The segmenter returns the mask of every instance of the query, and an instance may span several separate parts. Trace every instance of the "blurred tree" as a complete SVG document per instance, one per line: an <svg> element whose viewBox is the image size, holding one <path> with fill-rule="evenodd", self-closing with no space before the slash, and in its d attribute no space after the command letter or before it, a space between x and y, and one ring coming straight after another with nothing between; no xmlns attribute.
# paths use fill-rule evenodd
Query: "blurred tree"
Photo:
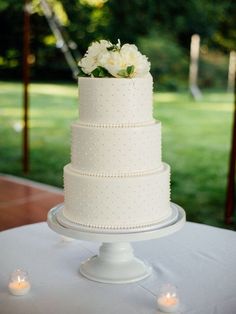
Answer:
<svg viewBox="0 0 236 314"><path fill-rule="evenodd" d="M216 30L212 37L212 41L216 46L217 47L226 52L228 52L232 50L236 50L236 2L233 0L229 1L227 1L227 5L225 6L225 10L220 14L219 19L219 26Z"/></svg>
<svg viewBox="0 0 236 314"><path fill-rule="evenodd" d="M175 37L183 47L189 48L190 38L192 34L197 33L204 39L211 43L214 41L213 37L216 32L221 30L220 27L227 28L229 37L233 35L229 32L235 31L235 2L232 0L216 0L212 1L204 0L191 0L187 1L179 0L167 0L163 1L159 0L133 0L127 1L123 0L119 1L113 0L109 0L107 4L110 14L109 30L107 30L108 36L110 38L118 37L126 42L136 42L138 36L150 33L150 30L158 29ZM224 37L227 36L226 32Z"/></svg>
<svg viewBox="0 0 236 314"><path fill-rule="evenodd" d="M170 90L176 90L184 86L187 86L188 72L188 64L186 55L184 49L179 46L174 37L168 34L164 34L160 32L154 31L150 35L142 37L141 36L138 42L138 45L141 51L146 55L147 55L151 63L151 72L154 78L154 87L160 89L164 87Z"/></svg>
<svg viewBox="0 0 236 314"><path fill-rule="evenodd" d="M221 50L225 53L235 48L236 34L235 25L236 5L234 0L191 0L187 1L181 0L164 0L128 0L47 0L53 7L61 22L66 28L71 37L78 45L79 52L83 54L91 41L103 38L116 42L118 38L123 42L138 43L140 38L148 37L152 40L166 43L166 52L170 55L164 60L170 60L175 53L181 53L187 62L190 38L193 33L198 33L201 37L201 42L209 47L214 47ZM71 74L61 52L55 48L56 43L50 29L39 5L39 0L32 0L31 30L32 28L31 39L32 61L34 65L32 69L32 76L41 79L61 78L66 79L71 78ZM22 45L23 1L13 0L0 0L0 26L1 30L0 53L0 77L21 78ZM149 52L153 56L154 45ZM145 47L152 47L143 41ZM168 52L168 44L172 50ZM156 32L158 36L152 36ZM173 47L170 46L173 41Z"/></svg>
<svg viewBox="0 0 236 314"><path fill-rule="evenodd" d="M123 42L135 43L138 37L145 35L152 29L156 26L156 12L158 1L154 0L133 0L127 1L123 0L119 1L111 0L107 2L107 7L109 11L109 28L105 29L108 38L115 42L119 38Z"/></svg>
<svg viewBox="0 0 236 314"><path fill-rule="evenodd" d="M19 73L19 69L22 62L22 29L23 21L22 4L15 0L13 0L9 5L9 1L5 0L0 0L0 26L1 30L0 53L0 65L1 69L4 69L10 72L10 76Z"/></svg>

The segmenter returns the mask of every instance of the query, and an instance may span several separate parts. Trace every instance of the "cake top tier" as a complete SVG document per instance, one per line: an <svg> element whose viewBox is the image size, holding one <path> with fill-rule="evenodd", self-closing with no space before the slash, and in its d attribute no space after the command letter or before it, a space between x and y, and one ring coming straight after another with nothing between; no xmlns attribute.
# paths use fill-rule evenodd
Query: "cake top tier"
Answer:
<svg viewBox="0 0 236 314"><path fill-rule="evenodd" d="M100 40L102 41L93 42L89 47L87 51L84 56L79 63L80 72L83 76L94 77L111 77L124 78L145 77L149 73L150 69L150 63L145 55L142 55L138 50L136 46L131 44L125 44L121 46L120 41L116 44L112 44L111 42L104 40Z"/></svg>
<svg viewBox="0 0 236 314"><path fill-rule="evenodd" d="M104 124L104 126L110 125L115 126L137 126L145 124L153 123L152 90L152 78L150 74L143 78L121 79L113 78L79 78L79 122L83 124L98 125Z"/></svg>
<svg viewBox="0 0 236 314"><path fill-rule="evenodd" d="M153 123L152 112L152 78L149 72L150 66L147 57L140 53L135 45L125 44L121 46L119 41L115 45L105 40L101 40L90 45L85 55L79 63L80 72L79 81L79 99L80 105L79 109L80 123L89 124L94 126L104 124L104 126L110 125L114 126L132 126Z"/></svg>

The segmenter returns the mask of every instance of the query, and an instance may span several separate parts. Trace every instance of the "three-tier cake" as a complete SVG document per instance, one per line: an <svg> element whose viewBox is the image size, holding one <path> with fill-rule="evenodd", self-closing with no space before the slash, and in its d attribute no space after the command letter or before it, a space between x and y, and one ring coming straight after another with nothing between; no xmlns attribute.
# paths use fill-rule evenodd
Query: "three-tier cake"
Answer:
<svg viewBox="0 0 236 314"><path fill-rule="evenodd" d="M144 75L137 77L85 77L79 77L79 120L72 125L71 163L64 167L64 180L65 202L63 212L64 217L73 223L87 227L119 230L148 227L159 223L171 216L170 198L170 166L162 162L161 149L161 123L153 119L153 81L149 72Z"/></svg>

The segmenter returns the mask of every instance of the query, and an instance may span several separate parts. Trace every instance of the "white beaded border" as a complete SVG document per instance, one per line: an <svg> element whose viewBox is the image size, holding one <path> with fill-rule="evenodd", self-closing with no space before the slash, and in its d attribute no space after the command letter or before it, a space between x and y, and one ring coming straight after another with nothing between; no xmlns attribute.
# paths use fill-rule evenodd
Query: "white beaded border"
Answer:
<svg viewBox="0 0 236 314"><path fill-rule="evenodd" d="M73 220L73 221L66 217L63 212L64 217L69 221L84 228L92 228L96 230L96 229L115 230L133 230L143 228L150 228L155 225L157 224L157 221L155 222L146 223L142 224L121 226L122 225L115 225L117 226L111 225L105 225L93 224L89 224L78 222ZM167 219L168 217L169 216L165 216L159 219L158 218L158 223L160 223L161 223Z"/></svg>
<svg viewBox="0 0 236 314"><path fill-rule="evenodd" d="M142 228L152 227L155 223L135 225L136 226L115 226L101 225L89 224L75 223L82 226L86 228L102 229L111 230L123 230L128 229L132 230Z"/></svg>
<svg viewBox="0 0 236 314"><path fill-rule="evenodd" d="M83 176L97 177L114 178L134 177L136 177L150 175L154 174L158 172L163 169L164 169L164 166L162 164L159 168L143 171L139 171L127 173L94 173L83 171L82 171L76 169L71 166L76 173Z"/></svg>
<svg viewBox="0 0 236 314"><path fill-rule="evenodd" d="M79 122L72 124L75 125L85 127L103 128L133 128L146 126L153 125L157 123L159 123L159 121L155 120L151 121L149 121L137 123L108 123L110 124L102 123L87 123L79 121Z"/></svg>

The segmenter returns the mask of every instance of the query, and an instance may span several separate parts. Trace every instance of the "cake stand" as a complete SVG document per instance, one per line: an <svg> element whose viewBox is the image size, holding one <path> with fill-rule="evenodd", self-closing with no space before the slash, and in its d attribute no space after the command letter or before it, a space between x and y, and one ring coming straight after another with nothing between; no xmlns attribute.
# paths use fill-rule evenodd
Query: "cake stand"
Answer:
<svg viewBox="0 0 236 314"><path fill-rule="evenodd" d="M71 222L63 216L63 211L64 205L60 204L50 210L48 214L48 224L51 229L58 233L67 237L89 241L102 242L99 250L99 254L90 258L80 265L80 273L87 278L91 280L106 283L114 283L118 284L135 282L143 279L149 276L152 272L152 268L146 262L139 259L134 256L132 247L129 242L148 240L163 237L171 234L179 230L184 226L185 220L185 211L178 205L171 203L171 207L172 213L170 217L158 224L141 228L125 229L105 229L86 227Z"/></svg>

